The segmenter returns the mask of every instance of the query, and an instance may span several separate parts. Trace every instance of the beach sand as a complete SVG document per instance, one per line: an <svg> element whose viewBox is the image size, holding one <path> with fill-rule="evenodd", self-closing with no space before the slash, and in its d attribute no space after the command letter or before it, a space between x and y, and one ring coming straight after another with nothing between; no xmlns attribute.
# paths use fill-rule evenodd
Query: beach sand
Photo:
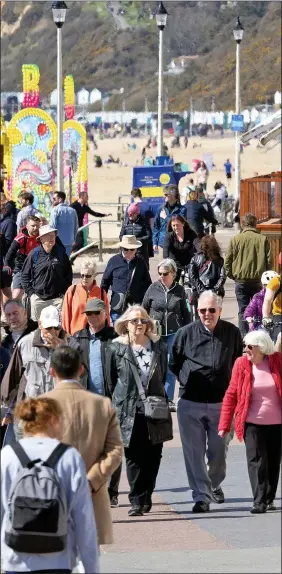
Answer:
<svg viewBox="0 0 282 574"><path fill-rule="evenodd" d="M135 138L128 137L111 139L97 140L98 150L95 151L91 143L89 144L88 159L88 176L89 202L92 208L103 213L113 213L108 219L117 219L117 208L116 204L120 195L126 195L123 199L125 203L129 202L130 191L132 187L133 167L140 164L141 152L148 138ZM175 162L187 163L192 172L192 160L196 158L202 160L205 154L212 154L215 166L210 173L207 189L208 194L213 194L215 181L220 180L227 185L229 194L233 195L234 177L234 171L230 182L226 180L223 164L229 158L234 168L234 136L231 132L223 137L213 136L202 138L195 137L189 138L188 147L184 150L182 137L181 140L182 148L170 149L171 139L165 137L165 142L168 146L169 152L173 157ZM252 177L256 175L264 175L281 169L281 144L276 145L273 149L265 148L257 148L257 140L251 140L250 145L246 147L241 155L241 178ZM103 161L110 153L115 159L119 158L123 162L127 162L127 166L120 166L116 164L104 165L100 168L94 168L93 158L94 154L100 155ZM115 223L107 223L104 218L102 228L104 238L117 240L120 229ZM89 227L89 240L95 240L98 236L98 225L94 224ZM138 149L127 151L127 144L135 143ZM156 157L156 148L148 150L147 156ZM197 143L197 147L193 148L193 143Z"/></svg>

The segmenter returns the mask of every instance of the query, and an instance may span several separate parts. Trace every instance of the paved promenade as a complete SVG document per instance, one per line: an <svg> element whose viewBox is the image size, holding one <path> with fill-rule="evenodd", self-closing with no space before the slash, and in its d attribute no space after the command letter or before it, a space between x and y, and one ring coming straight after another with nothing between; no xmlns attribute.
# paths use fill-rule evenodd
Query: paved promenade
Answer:
<svg viewBox="0 0 282 574"><path fill-rule="evenodd" d="M124 464L120 491L119 508L113 510L115 544L101 547L101 573L224 573L281 573L281 485L278 492L277 506L279 511L262 515L251 515L249 511L252 505L252 497L247 471L244 444L239 443L236 438L230 443L227 465L227 476L223 484L226 500L225 504L212 504L209 513L197 515L192 514L192 498L188 486L184 465L176 415L173 413L174 427L174 440L164 444L162 461L153 500L153 507L150 513L139 518L128 518L128 486ZM237 324L237 307L234 295L234 284L229 280L226 285L226 296L224 300L223 313L224 318ZM221 231L217 235L224 252L232 235L230 231ZM152 277L156 279L156 260L152 266Z"/></svg>

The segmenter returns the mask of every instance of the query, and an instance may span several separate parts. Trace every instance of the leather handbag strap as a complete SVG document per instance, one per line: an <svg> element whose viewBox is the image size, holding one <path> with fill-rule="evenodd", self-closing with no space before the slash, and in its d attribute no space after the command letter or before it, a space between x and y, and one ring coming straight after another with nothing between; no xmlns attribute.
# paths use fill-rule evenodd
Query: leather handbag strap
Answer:
<svg viewBox="0 0 282 574"><path fill-rule="evenodd" d="M135 379L135 380L138 390L140 397L143 402L146 400L146 394L139 375L138 370L135 364L133 363L131 363L131 365Z"/></svg>

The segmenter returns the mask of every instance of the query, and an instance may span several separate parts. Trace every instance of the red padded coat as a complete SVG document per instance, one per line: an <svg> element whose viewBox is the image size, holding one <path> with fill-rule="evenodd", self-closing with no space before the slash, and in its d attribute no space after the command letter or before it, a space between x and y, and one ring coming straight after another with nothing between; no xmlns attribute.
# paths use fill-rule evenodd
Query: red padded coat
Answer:
<svg viewBox="0 0 282 574"><path fill-rule="evenodd" d="M246 355L236 360L233 367L231 379L223 400L218 428L219 431L229 432L231 427L233 416L235 411L235 431L239 440L242 441L244 436L244 428L249 406L252 389L252 364ZM278 351L268 357L269 363L270 371L275 383L277 389L278 395L282 398L281 380L282 354Z"/></svg>

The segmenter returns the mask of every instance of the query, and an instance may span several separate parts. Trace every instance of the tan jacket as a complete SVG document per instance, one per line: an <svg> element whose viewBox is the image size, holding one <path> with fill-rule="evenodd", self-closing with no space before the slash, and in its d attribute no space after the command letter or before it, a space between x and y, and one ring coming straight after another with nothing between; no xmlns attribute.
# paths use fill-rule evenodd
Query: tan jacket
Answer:
<svg viewBox="0 0 282 574"><path fill-rule="evenodd" d="M90 392L83 388L78 382L60 382L55 389L43 395L58 401L63 411L64 428L62 441L75 447L83 458L86 466L87 477L96 492L92 494L99 544L113 544L113 537L112 521L108 489L108 482L112 474L121 463L123 452L121 433L115 411L112 407L110 399L101 396Z"/></svg>

